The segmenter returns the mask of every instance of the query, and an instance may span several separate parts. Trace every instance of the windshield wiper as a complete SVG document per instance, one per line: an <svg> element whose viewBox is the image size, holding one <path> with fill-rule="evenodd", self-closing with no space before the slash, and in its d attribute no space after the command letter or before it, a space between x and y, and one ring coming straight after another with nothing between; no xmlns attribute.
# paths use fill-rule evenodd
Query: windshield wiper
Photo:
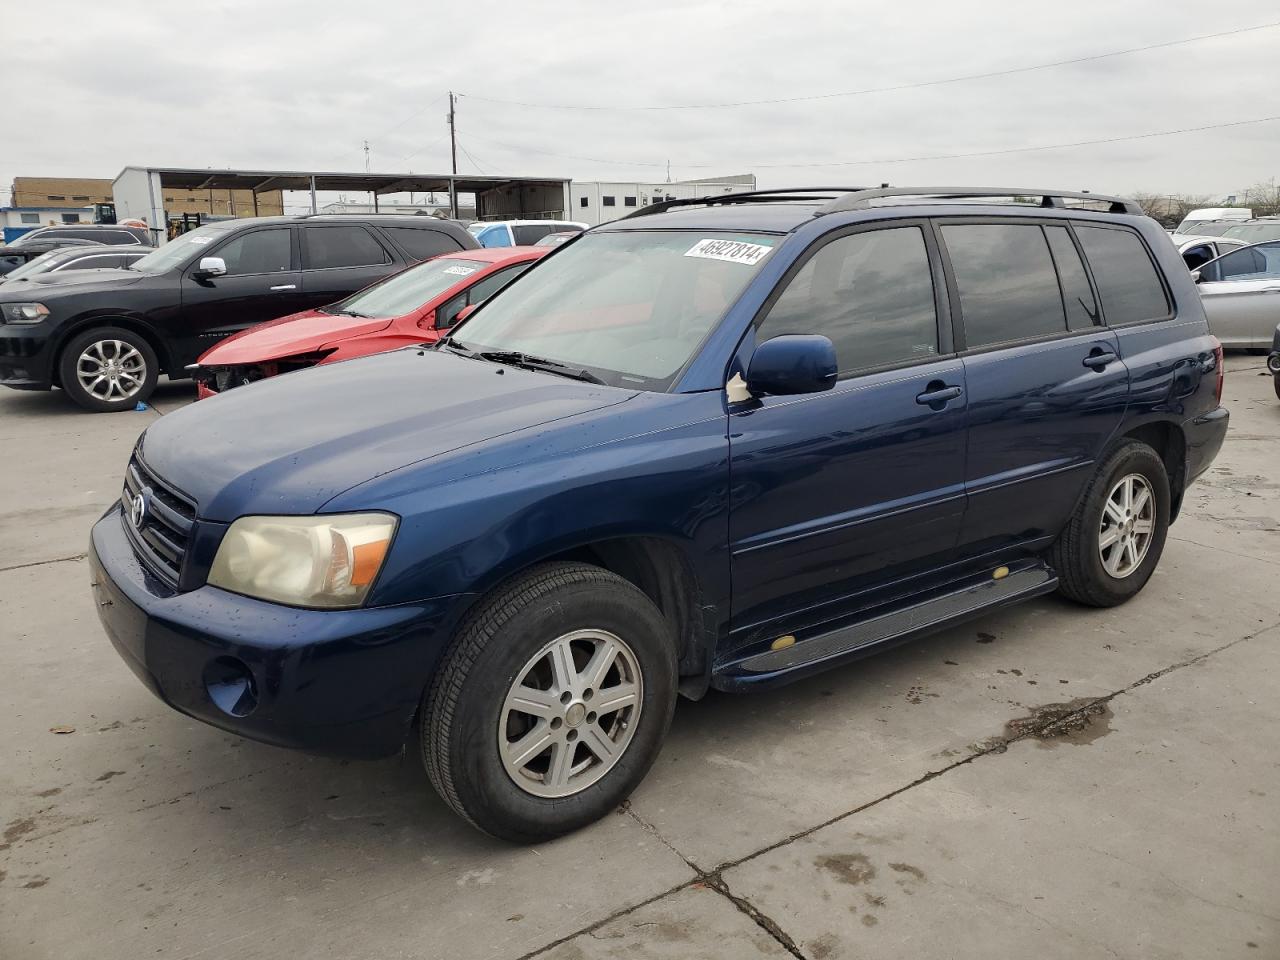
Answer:
<svg viewBox="0 0 1280 960"><path fill-rule="evenodd" d="M497 363L510 365L526 369L546 372L581 381L602 385L606 382L587 370L572 368L559 362L526 354L516 351L489 351L476 354L479 358Z"/></svg>
<svg viewBox="0 0 1280 960"><path fill-rule="evenodd" d="M358 311L348 310L345 309L338 311L339 314L364 319L372 319L372 316Z"/></svg>

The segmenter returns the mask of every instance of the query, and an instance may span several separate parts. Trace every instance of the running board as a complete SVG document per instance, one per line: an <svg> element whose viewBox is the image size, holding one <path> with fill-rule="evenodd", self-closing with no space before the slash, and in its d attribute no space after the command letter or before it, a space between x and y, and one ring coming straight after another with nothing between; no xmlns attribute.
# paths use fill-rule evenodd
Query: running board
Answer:
<svg viewBox="0 0 1280 960"><path fill-rule="evenodd" d="M714 673L711 686L725 690L789 681L890 642L914 638L999 607L1053 591L1059 585L1056 573L1043 561L1026 561L1013 567L1005 567L956 583L940 592L889 611L832 628L825 624L774 640L771 648L719 666Z"/></svg>

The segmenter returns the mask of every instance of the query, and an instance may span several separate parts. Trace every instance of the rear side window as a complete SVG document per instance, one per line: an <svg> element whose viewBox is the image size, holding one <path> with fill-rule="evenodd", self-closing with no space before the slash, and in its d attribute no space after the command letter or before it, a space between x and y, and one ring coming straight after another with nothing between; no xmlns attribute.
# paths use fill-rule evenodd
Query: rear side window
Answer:
<svg viewBox="0 0 1280 960"><path fill-rule="evenodd" d="M225 261L228 276L274 273L288 271L291 267L291 241L289 228L272 228L239 235L218 248L213 255L220 257Z"/></svg>
<svg viewBox="0 0 1280 960"><path fill-rule="evenodd" d="M757 328L759 342L786 334L821 334L834 343L841 372L921 359L938 353L937 321L932 276L922 230L913 226L870 231L846 236L827 243L799 270Z"/></svg>
<svg viewBox="0 0 1280 960"><path fill-rule="evenodd" d="M516 245L532 245L538 240L557 229L555 225L545 224L537 224L535 225L515 225L513 229ZM605 205L612 205L606 201ZM608 201L613 198L604 198Z"/></svg>
<svg viewBox="0 0 1280 960"><path fill-rule="evenodd" d="M348 267L390 263L387 253L368 231L359 226L305 227L303 233L306 254L305 269L319 269Z"/></svg>
<svg viewBox="0 0 1280 960"><path fill-rule="evenodd" d="M1066 332L1067 327L1058 281L1047 240L1040 226L1032 224L968 224L941 227L957 285L967 345L970 349Z"/></svg>
<svg viewBox="0 0 1280 960"><path fill-rule="evenodd" d="M451 253L463 249L459 243L448 235L436 230L421 228L399 227L382 227L386 234L411 258L421 261L447 253Z"/></svg>
<svg viewBox="0 0 1280 960"><path fill-rule="evenodd" d="M1162 284L1144 244L1135 232L1123 229L1077 225L1076 231L1099 291L1105 322L1109 325L1119 325L1166 317L1170 313L1168 301Z"/></svg>
<svg viewBox="0 0 1280 960"><path fill-rule="evenodd" d="M1069 328L1073 330L1090 328L1096 325L1099 317L1094 296L1085 270L1078 251L1065 226L1045 226L1045 232L1058 274Z"/></svg>

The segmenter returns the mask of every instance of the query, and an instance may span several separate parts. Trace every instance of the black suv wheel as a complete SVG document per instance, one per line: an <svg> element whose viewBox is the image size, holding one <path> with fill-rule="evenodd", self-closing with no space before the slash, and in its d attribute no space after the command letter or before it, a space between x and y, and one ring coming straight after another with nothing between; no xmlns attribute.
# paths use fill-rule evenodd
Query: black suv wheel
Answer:
<svg viewBox="0 0 1280 960"><path fill-rule="evenodd" d="M111 412L135 409L137 403L146 400L154 390L158 377L158 360L153 350L144 338L129 330L117 327L103 327L86 331L72 338L63 348L59 362L60 385L70 398L85 409L96 412Z"/></svg>

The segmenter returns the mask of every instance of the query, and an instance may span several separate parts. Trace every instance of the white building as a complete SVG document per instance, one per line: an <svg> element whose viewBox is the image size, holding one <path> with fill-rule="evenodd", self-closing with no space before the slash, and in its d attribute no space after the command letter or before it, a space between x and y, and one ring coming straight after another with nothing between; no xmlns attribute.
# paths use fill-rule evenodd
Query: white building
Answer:
<svg viewBox="0 0 1280 960"><path fill-rule="evenodd" d="M81 209L62 207L0 207L0 237L5 243L10 242L25 233L43 226L83 223L93 223L93 207L88 207Z"/></svg>
<svg viewBox="0 0 1280 960"><path fill-rule="evenodd" d="M651 204L673 199L685 199L750 191L756 189L756 177L750 174L671 182L589 182L575 181L570 184L572 203L567 218L594 225L618 219Z"/></svg>

